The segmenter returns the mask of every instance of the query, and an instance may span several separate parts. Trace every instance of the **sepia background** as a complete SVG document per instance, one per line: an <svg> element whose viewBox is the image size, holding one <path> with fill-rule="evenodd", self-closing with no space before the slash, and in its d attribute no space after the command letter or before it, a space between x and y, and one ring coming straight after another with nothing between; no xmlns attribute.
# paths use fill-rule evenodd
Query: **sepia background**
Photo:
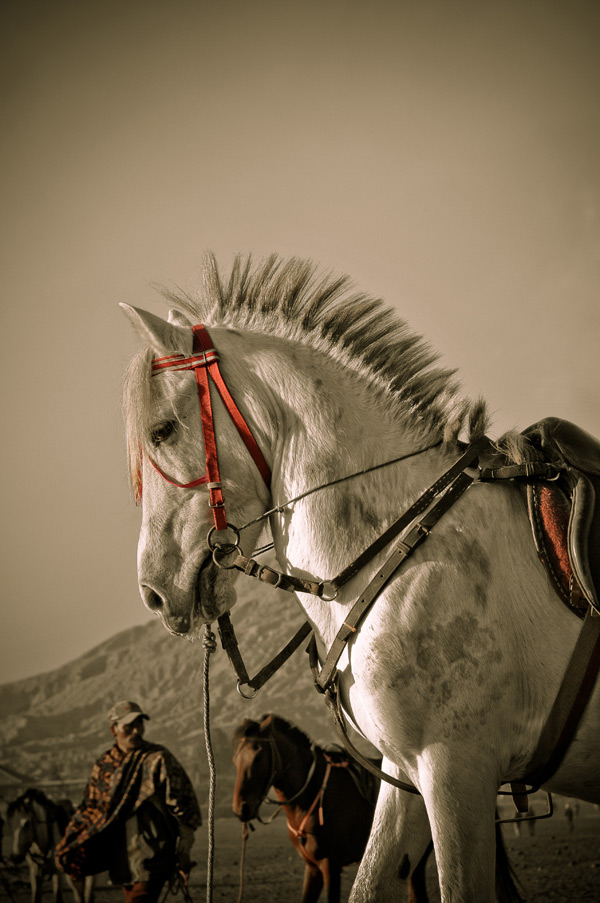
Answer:
<svg viewBox="0 0 600 903"><path fill-rule="evenodd" d="M1 41L2 325L2 494L0 683L56 668L124 629L149 620L136 591L135 555L139 518L127 484L120 411L120 376L138 343L117 302L163 311L154 284L193 286L205 250L212 249L226 268L237 251L309 257L335 272L349 273L357 288L384 298L460 372L466 392L486 396L495 419L492 434L551 415L564 416L600 436L599 381L600 172L599 167L600 5L592 0L505 0L469 2L223 0L126 0L83 3L57 1L5 3Z"/></svg>

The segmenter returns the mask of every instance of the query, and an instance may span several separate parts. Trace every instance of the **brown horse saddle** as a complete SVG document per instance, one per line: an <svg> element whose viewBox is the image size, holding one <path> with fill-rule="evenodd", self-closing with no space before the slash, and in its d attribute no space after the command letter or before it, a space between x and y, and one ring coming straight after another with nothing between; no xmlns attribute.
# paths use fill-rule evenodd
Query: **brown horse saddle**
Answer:
<svg viewBox="0 0 600 903"><path fill-rule="evenodd" d="M368 801L375 807L380 787L380 780L371 773L363 768L361 764L351 756L345 748L336 743L327 741L316 744L323 753L326 760L335 766L346 768L358 791ZM371 760L376 767L380 767L382 758Z"/></svg>
<svg viewBox="0 0 600 903"><path fill-rule="evenodd" d="M600 615L600 442L581 428L565 420L551 417L539 421L522 432L538 453L538 460L519 465L509 464L483 468L480 479L525 479L529 518L538 555L546 567L554 587L559 595L575 614L583 618L589 606Z"/></svg>

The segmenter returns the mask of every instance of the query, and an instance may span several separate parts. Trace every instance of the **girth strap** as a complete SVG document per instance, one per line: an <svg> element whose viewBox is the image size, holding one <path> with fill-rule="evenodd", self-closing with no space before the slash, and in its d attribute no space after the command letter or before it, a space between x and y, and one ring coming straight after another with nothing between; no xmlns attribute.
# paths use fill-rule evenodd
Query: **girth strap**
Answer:
<svg viewBox="0 0 600 903"><path fill-rule="evenodd" d="M559 767L575 734L595 685L596 679L600 669L600 618L592 615L590 608L579 633L577 641L552 708L540 735L536 751L530 763L528 772L524 780L535 789L547 782Z"/></svg>

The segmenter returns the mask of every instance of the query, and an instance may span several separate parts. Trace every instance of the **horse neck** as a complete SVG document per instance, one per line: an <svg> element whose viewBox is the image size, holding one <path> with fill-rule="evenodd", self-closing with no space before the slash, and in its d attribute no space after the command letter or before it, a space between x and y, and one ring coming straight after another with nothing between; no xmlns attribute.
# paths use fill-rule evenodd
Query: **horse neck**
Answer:
<svg viewBox="0 0 600 903"><path fill-rule="evenodd" d="M273 776L273 786L283 800L292 798L303 789L308 777L313 761L313 750L308 747L301 746L291 740L278 735L274 740L280 761L280 765L276 769ZM293 801L295 805L301 804L303 793L298 799Z"/></svg>
<svg viewBox="0 0 600 903"><path fill-rule="evenodd" d="M41 853L45 855L52 845L52 828L50 811L39 803L33 801L32 805L33 821L33 831L34 841L37 845Z"/></svg>
<svg viewBox="0 0 600 903"><path fill-rule="evenodd" d="M28 817L29 827L26 831L23 825L19 825L14 836L14 844L15 852L24 856L34 845L42 855L46 855L52 840L48 814L45 808L35 802L31 802Z"/></svg>
<svg viewBox="0 0 600 903"><path fill-rule="evenodd" d="M258 431L257 439L269 449L272 461L272 501L275 506L316 486L427 447L440 438L420 433L387 406L382 394L357 375L316 350L271 337L262 348L263 337L247 335L242 342L249 350L249 359L261 362L251 373L237 355L239 369L232 379L262 401L262 413L252 424ZM438 449L430 453L315 493L272 518L271 526L280 566L319 580L332 577L379 534L441 471ZM324 637L335 630L331 609L302 595L302 605Z"/></svg>

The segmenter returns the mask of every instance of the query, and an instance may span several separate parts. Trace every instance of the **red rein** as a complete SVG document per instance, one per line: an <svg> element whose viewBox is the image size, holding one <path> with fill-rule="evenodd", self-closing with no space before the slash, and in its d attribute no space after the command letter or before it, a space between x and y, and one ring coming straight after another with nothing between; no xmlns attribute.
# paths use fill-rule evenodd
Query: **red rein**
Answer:
<svg viewBox="0 0 600 903"><path fill-rule="evenodd" d="M271 471L245 420L226 385L218 365L219 355L212 345L210 337L205 327L201 324L192 327L194 336L192 357L186 358L180 354L154 359L152 363L152 377L166 370L178 371L193 370L197 383L206 460L206 475L188 483L180 483L167 476L154 461L150 460L153 466L166 481L178 488L189 489L206 484L209 491L209 505L212 510L216 531L227 529L227 523L218 462L217 445L210 388L211 378L240 436L257 467L266 485L270 487Z"/></svg>

